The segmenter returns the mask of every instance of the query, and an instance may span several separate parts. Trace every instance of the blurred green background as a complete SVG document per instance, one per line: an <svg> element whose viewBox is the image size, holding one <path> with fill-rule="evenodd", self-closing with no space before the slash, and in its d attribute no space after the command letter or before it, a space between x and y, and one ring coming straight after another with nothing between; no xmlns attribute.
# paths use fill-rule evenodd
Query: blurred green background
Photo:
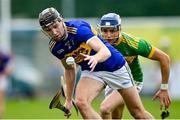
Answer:
<svg viewBox="0 0 180 120"><path fill-rule="evenodd" d="M13 74L10 76L6 99L6 109L4 118L9 119L64 119L63 113L55 109L52 110L48 109L49 102L59 87L59 77L63 74L63 70L59 60L52 56L48 50L48 38L41 31L38 21L39 12L48 7L55 7L65 18L65 20L74 19L84 19L91 23L96 28L101 16L109 12L114 12L120 14L122 21L122 31L144 39L166 52L171 58L171 73L169 85L169 89L172 100L171 108L169 109L170 115L169 119L180 119L180 115L177 113L180 108L180 51L179 47L180 43L180 13L179 0L149 0L151 1L138 0L134 1L130 0L93 0L89 1L85 0L13 0L0 0L0 31L0 47L3 46L10 49L13 53L15 58L15 66ZM161 78L158 63L142 58L140 57L144 74L144 87L141 94L145 108L148 110L158 119L160 118L159 101L152 101L151 98L159 87ZM102 94L93 104L95 109L99 112L99 105L103 98ZM131 118L126 108L123 118L127 119ZM75 111L73 111L72 119L81 118L76 116Z"/></svg>
<svg viewBox="0 0 180 120"><path fill-rule="evenodd" d="M179 16L180 14L180 10L179 6L180 2L179 0L149 0L151 1L138 0L134 1L130 0L97 0L92 0L88 1L82 0L27 0L26 2L23 0L12 0L12 11L13 17L23 16L24 17L33 18L37 18L38 14L41 10L46 8L52 6L59 10L65 17L71 17L72 13L75 15L72 17L99 17L108 12L114 12L118 13L123 16Z"/></svg>

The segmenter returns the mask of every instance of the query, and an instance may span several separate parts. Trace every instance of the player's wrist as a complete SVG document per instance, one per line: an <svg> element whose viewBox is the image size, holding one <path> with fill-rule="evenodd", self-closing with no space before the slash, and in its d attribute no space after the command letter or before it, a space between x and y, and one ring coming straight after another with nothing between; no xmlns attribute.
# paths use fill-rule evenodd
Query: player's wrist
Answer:
<svg viewBox="0 0 180 120"><path fill-rule="evenodd" d="M160 89L163 90L168 90L168 84L163 84L163 82L160 86Z"/></svg>

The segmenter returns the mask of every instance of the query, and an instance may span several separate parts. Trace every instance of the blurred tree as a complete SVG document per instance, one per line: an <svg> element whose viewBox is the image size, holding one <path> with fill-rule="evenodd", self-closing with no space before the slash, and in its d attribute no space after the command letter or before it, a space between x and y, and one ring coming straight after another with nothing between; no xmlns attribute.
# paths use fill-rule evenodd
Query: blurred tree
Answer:
<svg viewBox="0 0 180 120"><path fill-rule="evenodd" d="M180 5L180 0L148 0L150 1L144 0L138 0L134 1L130 0L88 0L90 1L84 0L76 0L75 3L75 17L99 17L103 14L109 12L115 12L121 15L122 16L179 16L180 14L180 10L179 3ZM62 3L62 0L16 0L12 0L11 5L12 3L12 11L13 17L28 17L37 18L39 12L45 8L48 7L54 7L59 11L61 12L63 7L61 7ZM67 16L62 13L65 17Z"/></svg>
<svg viewBox="0 0 180 120"><path fill-rule="evenodd" d="M59 11L61 4L61 0L11 0L12 12L13 17L17 17L16 18L18 17L37 18L40 12L44 9L48 7L54 7L58 9Z"/></svg>

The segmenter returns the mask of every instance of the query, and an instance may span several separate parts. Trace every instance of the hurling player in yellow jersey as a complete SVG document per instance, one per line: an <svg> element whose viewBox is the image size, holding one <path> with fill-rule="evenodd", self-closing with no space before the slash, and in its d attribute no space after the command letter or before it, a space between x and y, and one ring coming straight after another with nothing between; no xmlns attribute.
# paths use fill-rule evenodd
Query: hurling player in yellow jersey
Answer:
<svg viewBox="0 0 180 120"><path fill-rule="evenodd" d="M168 55L160 50L158 48L154 47L146 41L142 39L134 37L123 32L121 32L121 20L120 16L114 13L110 13L103 15L101 19L99 25L102 38L107 41L112 45L119 51L122 53L129 65L136 85L137 90L140 92L142 88L143 84L143 75L141 67L139 61L138 56L142 56L149 59L157 61L159 61L161 70L162 81L159 89L155 95L153 96L153 100L157 98L161 99L160 100L160 110L161 108L161 111L164 106L166 110L169 107L171 102L170 97L168 91L168 83L170 71L170 60ZM112 89L112 88L107 86L105 90L105 95L106 97L104 101L102 102L101 107L101 116L106 119L114 118L122 118L122 115L124 107L124 103L125 103L121 95L117 93L117 91ZM139 109L130 109L134 111L139 111Z"/></svg>

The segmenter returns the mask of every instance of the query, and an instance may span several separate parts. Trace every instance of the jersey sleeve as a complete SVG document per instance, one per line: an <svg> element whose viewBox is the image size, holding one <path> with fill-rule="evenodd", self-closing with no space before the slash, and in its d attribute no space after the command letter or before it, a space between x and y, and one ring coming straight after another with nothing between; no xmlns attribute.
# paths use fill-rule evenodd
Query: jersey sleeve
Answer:
<svg viewBox="0 0 180 120"><path fill-rule="evenodd" d="M155 47L154 47L149 43L143 39L140 39L138 45L137 53L142 56L145 57L151 58L155 51Z"/></svg>
<svg viewBox="0 0 180 120"><path fill-rule="evenodd" d="M156 47L154 47L149 43L145 40L137 37L134 37L134 36L123 33L128 45L129 45L132 51L135 51L133 52L137 55L140 55L144 57L148 57L148 58L152 57L153 53L154 55L155 48Z"/></svg>

